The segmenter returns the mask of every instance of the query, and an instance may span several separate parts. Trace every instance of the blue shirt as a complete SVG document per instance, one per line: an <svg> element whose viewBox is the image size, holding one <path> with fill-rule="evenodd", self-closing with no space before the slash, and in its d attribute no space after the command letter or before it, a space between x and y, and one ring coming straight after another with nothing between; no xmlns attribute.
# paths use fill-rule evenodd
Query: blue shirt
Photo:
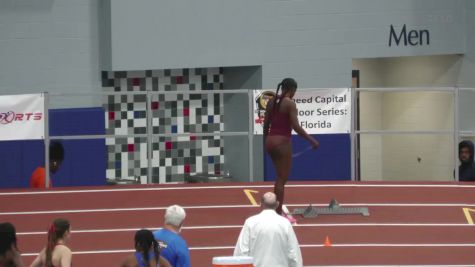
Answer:
<svg viewBox="0 0 475 267"><path fill-rule="evenodd" d="M173 232L166 229L162 229L154 232L154 236L157 241L162 242L167 246L161 249L161 256L168 260L172 267L190 267L190 260L189 249L187 244L185 240L179 235Z"/></svg>

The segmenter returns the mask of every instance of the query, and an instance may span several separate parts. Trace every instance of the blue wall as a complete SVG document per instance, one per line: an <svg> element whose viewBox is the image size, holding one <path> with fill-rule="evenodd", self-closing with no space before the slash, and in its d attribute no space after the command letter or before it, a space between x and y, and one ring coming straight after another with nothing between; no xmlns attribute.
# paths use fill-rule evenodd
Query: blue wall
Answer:
<svg viewBox="0 0 475 267"><path fill-rule="evenodd" d="M90 139L88 140L65 140L61 141L64 147L65 152L65 156L63 164L59 170L52 176L54 186L71 186L104 185L106 182L105 176L106 164L106 148L104 139ZM29 182L31 174L37 167L44 165L44 144L42 140L27 140L23 141L14 141L0 142L0 188L8 188L29 187ZM82 108L78 109L58 109L49 111L50 119L50 135L57 136L88 134L104 134L105 130L104 119L104 110L101 108Z"/></svg>
<svg viewBox="0 0 475 267"><path fill-rule="evenodd" d="M42 164L41 162L44 154L44 148L43 141L33 141L12 141L0 142L0 188L29 187L29 178L36 167Z"/></svg>
<svg viewBox="0 0 475 267"><path fill-rule="evenodd" d="M316 150L310 150L293 159L291 172L289 176L289 181L308 180L351 180L351 147L349 134L325 134L321 135L313 135L320 143L320 147ZM275 181L276 174L273 164L269 155L266 152L264 156L265 172L265 181ZM306 140L299 136L293 135L292 138L293 154L297 153L306 149L310 145Z"/></svg>

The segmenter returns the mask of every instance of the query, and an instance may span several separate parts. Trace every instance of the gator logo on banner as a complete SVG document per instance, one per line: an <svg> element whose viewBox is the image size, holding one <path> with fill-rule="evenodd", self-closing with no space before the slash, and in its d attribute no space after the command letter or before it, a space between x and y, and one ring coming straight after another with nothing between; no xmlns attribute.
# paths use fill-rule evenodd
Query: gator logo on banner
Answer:
<svg viewBox="0 0 475 267"><path fill-rule="evenodd" d="M265 112L267 107L267 103L271 100L272 100L275 95L275 92L271 91L263 91L262 93L258 94L255 98L255 111L254 113L255 117L254 122L258 124L263 125L265 116Z"/></svg>

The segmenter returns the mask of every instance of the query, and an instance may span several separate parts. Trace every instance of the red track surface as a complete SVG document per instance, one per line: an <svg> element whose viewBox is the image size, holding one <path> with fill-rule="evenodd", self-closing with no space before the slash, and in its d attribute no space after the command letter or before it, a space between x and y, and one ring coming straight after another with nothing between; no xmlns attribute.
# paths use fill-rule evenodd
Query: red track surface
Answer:
<svg viewBox="0 0 475 267"><path fill-rule="evenodd" d="M162 226L164 208L175 203L184 206L188 213L182 233L191 248L192 266L211 266L212 256L231 255L242 224L246 218L259 212L259 208L252 205L242 190L247 189L258 191L254 196L258 200L261 194L272 189L272 184L251 184L177 185L59 189L44 191L0 191L0 221L10 221L16 225L19 236L19 244L25 263L29 264L46 242L46 230L54 218L62 217L71 220L73 232L71 244L74 266L117 266L133 247L133 235L138 228L156 229ZM371 216L349 215L324 215L310 219L298 218L298 224L294 227L301 246L305 266L338 265L475 265L475 229L463 212L463 208L475 209L475 185L448 183L416 184L412 183L397 184L380 183L290 183L286 188L286 203L290 210L310 204L325 206L332 198L336 198L342 206L367 206ZM333 246L323 247L326 235L331 239Z"/></svg>

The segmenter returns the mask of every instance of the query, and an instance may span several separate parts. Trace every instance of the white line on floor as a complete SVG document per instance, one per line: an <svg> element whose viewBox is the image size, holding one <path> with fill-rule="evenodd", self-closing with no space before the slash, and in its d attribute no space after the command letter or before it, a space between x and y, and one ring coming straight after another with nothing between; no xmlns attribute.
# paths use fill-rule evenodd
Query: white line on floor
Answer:
<svg viewBox="0 0 475 267"><path fill-rule="evenodd" d="M255 185L249 184L247 185L199 186L171 187L155 187L137 188L93 189L84 189L80 190L74 189L70 190L34 191L4 192L0 193L0 196L23 195L33 195L56 194L88 193L122 192L143 191L160 191L183 190L197 190L202 189L206 190L213 189L231 189L262 188L273 188L274 184L264 185ZM387 188L475 188L475 185L457 184L288 184L285 188L299 188L306 187L311 188L346 187L350 187Z"/></svg>
<svg viewBox="0 0 475 267"><path fill-rule="evenodd" d="M167 207L163 206L161 207L145 207L123 208L84 209L68 210L52 210L34 211L4 212L0 212L0 215L26 215L49 214L78 213L112 212L141 211L165 210ZM475 204L467 203L347 203L340 203L340 207L357 207L361 206L370 207L462 207L475 207ZM251 205L201 205L199 206L182 206L186 209L219 209L226 208L224 209L237 208L252 208L257 209L258 207ZM305 207L310 204L285 204L289 207ZM320 207L325 207L329 205L327 204L316 203L311 206Z"/></svg>

